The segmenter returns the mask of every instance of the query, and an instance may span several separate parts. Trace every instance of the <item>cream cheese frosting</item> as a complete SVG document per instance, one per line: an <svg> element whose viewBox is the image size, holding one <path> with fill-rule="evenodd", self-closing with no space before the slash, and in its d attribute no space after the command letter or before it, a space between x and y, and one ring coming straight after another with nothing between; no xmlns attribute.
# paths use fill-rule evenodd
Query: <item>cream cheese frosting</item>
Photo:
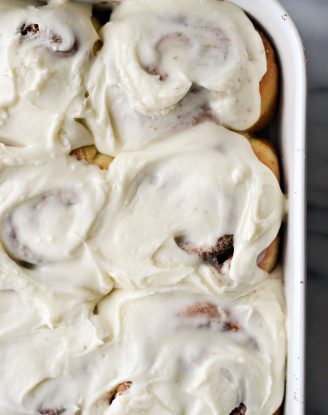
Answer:
<svg viewBox="0 0 328 415"><path fill-rule="evenodd" d="M100 151L111 154L115 154L122 149L134 148L145 141L145 135L150 140L178 124L178 120L187 114L189 123L202 112L210 113L221 124L234 129L243 130L253 125L259 117L261 102L259 88L259 83L266 71L266 59L263 44L259 35L245 13L231 3L213 0L145 0L131 1L127 0L113 11L110 22L102 29L101 35L104 41L104 46L98 55L88 79L88 88L92 107L91 114L87 121L96 138L96 143ZM194 88L201 90L201 106L197 108L192 99L185 99ZM134 122L140 128L127 131L122 120L128 115L127 123ZM147 130L152 130L152 134L146 135Z"/></svg>
<svg viewBox="0 0 328 415"><path fill-rule="evenodd" d="M273 173L257 159L247 139L211 122L206 122L171 137L167 137L142 151L120 153L112 163L108 175L111 186L108 204L98 217L91 244L119 286L140 287L151 284L156 287L166 284L173 285L179 282L190 283L190 274L199 278L191 283L218 289L233 289L240 288L265 278L267 274L256 266L257 258L271 243L278 233L285 208L285 198ZM220 239L228 234L233 241L233 255L230 261L218 260L214 250Z"/></svg>
<svg viewBox="0 0 328 415"><path fill-rule="evenodd" d="M0 176L0 193L3 199L0 212L2 248L10 263L31 278L65 292L78 289L105 292L108 287L105 276L110 274L118 287L166 286L181 283L201 286L205 290L242 290L267 277L266 273L257 267L257 258L271 243L277 235L284 214L285 200L277 180L271 171L257 159L247 139L211 122L205 122L180 134L163 139L142 151L122 153L114 159L108 172L103 172L93 166L86 166L72 159L60 158L36 166L32 165L5 168ZM221 258L217 246L224 237L229 240L231 252Z"/></svg>
<svg viewBox="0 0 328 415"><path fill-rule="evenodd" d="M0 60L0 154L2 161L10 164L47 156L61 152L69 152L72 148L92 143L93 139L89 132L79 121L84 114L85 86L85 71L91 62L93 46L99 37L91 21L91 6L69 3L61 5L52 4L40 6L14 0L6 1L1 0L0 5L0 37L1 41Z"/></svg>
<svg viewBox="0 0 328 415"><path fill-rule="evenodd" d="M105 204L108 186L103 172L94 166L86 166L73 159L59 158L37 166L27 165L4 168L0 175L0 197L1 201L0 218L1 225L0 236L1 274L0 287L17 290L29 297L42 297L41 292L37 296L38 287L47 287L53 294L64 298L68 295L78 296L82 302L98 298L108 292L112 287L111 279L107 271L98 264L87 244L87 236L95 221L98 214ZM51 309L52 301L47 307ZM32 289L31 295L27 294Z"/></svg>
<svg viewBox="0 0 328 415"><path fill-rule="evenodd" d="M262 415L273 414L281 402L283 391L283 376L285 349L284 311L281 281L273 279L260 284L251 294L234 300L178 290L157 292L149 291L116 291L99 303L97 313L90 321L82 320L70 327L66 326L51 330L43 328L27 333L6 338L0 346L0 408L7 413L32 414L58 413L68 415L80 413L84 415L137 415L141 414L172 415L183 413L198 415L227 415L242 404L247 408L247 415ZM19 412L12 412L15 408L19 408Z"/></svg>

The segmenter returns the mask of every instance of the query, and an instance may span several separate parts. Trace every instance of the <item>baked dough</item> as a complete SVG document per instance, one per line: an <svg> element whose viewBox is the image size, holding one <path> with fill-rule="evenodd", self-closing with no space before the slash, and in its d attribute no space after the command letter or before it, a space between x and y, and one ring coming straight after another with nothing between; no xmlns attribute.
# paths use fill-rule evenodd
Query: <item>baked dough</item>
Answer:
<svg viewBox="0 0 328 415"><path fill-rule="evenodd" d="M275 109L277 102L279 87L279 71L278 66L276 61L275 52L273 47L267 36L260 30L260 35L264 45L266 55L267 65L267 70L260 83L261 109L260 116L258 120L250 129L250 131L258 131L264 128L270 121L275 113Z"/></svg>

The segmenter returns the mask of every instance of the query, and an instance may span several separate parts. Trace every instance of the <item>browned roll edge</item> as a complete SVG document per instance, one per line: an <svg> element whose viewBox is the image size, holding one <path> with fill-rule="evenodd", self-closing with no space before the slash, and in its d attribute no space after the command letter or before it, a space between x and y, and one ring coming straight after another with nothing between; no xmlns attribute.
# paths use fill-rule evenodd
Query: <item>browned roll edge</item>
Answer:
<svg viewBox="0 0 328 415"><path fill-rule="evenodd" d="M70 155L74 157L78 160L83 162L87 164L92 164L97 166L103 170L107 170L109 167L113 159L111 156L99 153L94 145L89 145L87 146L81 147L72 151Z"/></svg>
<svg viewBox="0 0 328 415"><path fill-rule="evenodd" d="M277 155L274 147L268 140L264 139L260 139L252 137L248 137L253 150L258 159L271 170L277 179L280 184L280 178L279 163ZM259 256L257 260L257 265L262 269L267 272L271 272L274 268L277 262L279 249L279 236L277 236L269 246Z"/></svg>
<svg viewBox="0 0 328 415"><path fill-rule="evenodd" d="M258 131L264 128L270 121L274 114L278 96L279 84L279 72L274 49L269 40L266 36L262 31L258 30L259 33L263 42L267 60L267 71L263 77L260 83L261 109L260 116L256 123L252 127L247 130L249 131Z"/></svg>

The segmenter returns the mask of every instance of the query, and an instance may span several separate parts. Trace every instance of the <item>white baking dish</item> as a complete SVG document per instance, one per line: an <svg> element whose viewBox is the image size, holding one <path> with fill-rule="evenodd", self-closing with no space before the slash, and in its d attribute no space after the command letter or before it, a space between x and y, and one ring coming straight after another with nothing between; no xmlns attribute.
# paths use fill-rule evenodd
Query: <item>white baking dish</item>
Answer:
<svg viewBox="0 0 328 415"><path fill-rule="evenodd" d="M305 405L304 387L305 377L305 292L306 285L305 266L305 158L306 150L305 131L306 89L305 58L301 40L293 22L282 6L275 0L230 0L246 11L267 33L275 46L280 63L282 79L279 118L272 126L273 131L272 135L279 147L282 163L284 182L284 189L288 195L289 207L287 229L285 237L283 261L287 307L288 352L287 377L287 383L284 408L284 415L304 415ZM81 0L82 1L102 4L120 2L120 0L113 1Z"/></svg>
<svg viewBox="0 0 328 415"><path fill-rule="evenodd" d="M305 264L305 217L306 213L305 202L305 157L306 153L305 130L306 90L305 57L301 40L293 22L282 6L275 0L230 0L243 9L262 26L270 37L276 49L280 62L282 79L279 126L275 133L277 137L281 155L285 190L288 195L289 207L287 229L285 240L283 264L284 268L285 290L287 305L288 355L287 376L287 382L284 415L297 415L304 414L305 408L305 294L306 285Z"/></svg>

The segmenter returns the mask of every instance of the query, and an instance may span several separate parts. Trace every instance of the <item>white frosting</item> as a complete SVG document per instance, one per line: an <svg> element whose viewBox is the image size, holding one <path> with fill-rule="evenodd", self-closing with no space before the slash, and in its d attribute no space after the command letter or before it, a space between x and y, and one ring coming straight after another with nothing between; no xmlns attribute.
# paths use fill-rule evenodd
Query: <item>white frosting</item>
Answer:
<svg viewBox="0 0 328 415"><path fill-rule="evenodd" d="M266 273L257 267L256 262L260 253L269 246L278 233L284 212L285 200L278 183L272 172L257 159L248 141L242 136L210 122L206 122L175 136L166 138L143 151L122 153L113 160L109 172L109 180L112 186L108 204L99 217L91 244L95 249L95 255L99 254L104 266L114 277L118 286L124 287L159 286L183 282L214 287L218 289L232 289L241 288L267 277ZM232 261L218 270L211 266L194 252L215 247L219 238L233 234L234 250ZM190 273L198 279L190 280Z"/></svg>
<svg viewBox="0 0 328 415"><path fill-rule="evenodd" d="M244 290L268 275L256 266L258 256L276 238L284 212L284 198L274 174L256 158L248 141L242 136L210 122L206 122L175 136L166 138L143 151L123 153L116 157L107 173L93 166L86 166L72 159L60 158L37 166L29 165L4 169L0 177L1 208L0 213L1 227L0 236L4 260L1 267L6 274L14 267L16 272L63 293L78 293L84 297L96 292L105 293L110 289L109 274L114 278L117 287L157 287L174 285L178 282L206 290ZM233 235L233 259L216 261L217 255L204 256L204 252L213 251L219 239L227 235Z"/></svg>
<svg viewBox="0 0 328 415"><path fill-rule="evenodd" d="M1 202L0 215L1 226L0 235L1 244L0 249L2 258L0 268L3 280L2 287L6 289L14 289L27 294L25 284L32 284L33 288L30 297L36 296L35 290L41 290L40 286L48 288L53 296L56 292L60 297L67 295L79 296L81 302L97 298L110 290L113 285L106 270L101 268L88 247L87 236L99 212L104 205L108 186L105 181L105 174L94 166L86 166L72 159L57 159L37 166L29 165L5 168L0 175L0 198ZM51 310L53 303L52 299L47 308ZM59 310L49 311L58 316ZM43 297L40 291L37 297ZM9 276L9 281L4 276Z"/></svg>
<svg viewBox="0 0 328 415"><path fill-rule="evenodd" d="M13 290L0 290L0 336L8 335L10 333L21 330L31 330L37 328L40 324L40 318L37 310L31 307L29 303L26 302L25 296L21 296Z"/></svg>
<svg viewBox="0 0 328 415"><path fill-rule="evenodd" d="M94 142L92 136L77 120L83 116L85 95L84 74L90 62L93 46L98 37L91 21L91 7L76 4L52 5L36 7L21 1L12 0L0 2L0 37L1 41L0 60L0 156L2 161L12 164L62 151L68 152L72 148Z"/></svg>
<svg viewBox="0 0 328 415"><path fill-rule="evenodd" d="M118 291L108 297L98 305L98 314L93 317L92 324L85 320L78 321L74 326L59 328L53 331L42 329L4 340L0 347L0 408L2 413L11 413L15 409L20 415L41 413L44 409L65 410L64 415L74 415L80 408L83 415L173 415L180 413L196 415L227 415L242 403L247 407L247 415L272 415L282 401L285 346L284 316L281 281L267 280L251 294L234 301L185 291L169 291L158 293L147 291ZM109 392L123 382L129 382L131 388L113 398L109 406Z"/></svg>
<svg viewBox="0 0 328 415"><path fill-rule="evenodd" d="M146 134L148 141L179 124L179 116L183 115L184 121L192 124L195 118L202 112L210 113L219 123L234 129L245 130L256 122L260 114L261 100L259 90L259 83L267 69L264 47L259 35L248 18L240 9L228 2L213 0L137 0L127 0L115 9L108 24L101 31L105 43L99 54L88 79L88 87L92 108L88 123L94 133L99 150L114 155L122 149L134 148L144 142ZM192 86L203 89L201 107L197 108L192 99L182 100L191 90ZM138 129L126 129L123 120L129 125L133 122L138 125ZM147 135L148 129L153 130L153 134ZM163 117L158 121L158 114Z"/></svg>

